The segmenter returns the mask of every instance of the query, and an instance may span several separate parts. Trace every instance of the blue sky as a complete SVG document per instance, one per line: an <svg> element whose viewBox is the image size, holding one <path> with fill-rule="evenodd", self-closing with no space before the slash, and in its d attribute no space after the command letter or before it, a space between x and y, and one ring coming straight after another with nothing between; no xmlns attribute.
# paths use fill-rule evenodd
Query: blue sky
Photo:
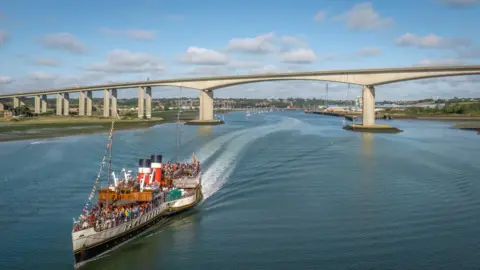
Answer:
<svg viewBox="0 0 480 270"><path fill-rule="evenodd" d="M108 82L153 79L275 72L328 70L357 68L404 67L423 65L451 65L480 64L480 38L478 34L480 7L480 0L412 0L398 1L306 0L288 1L242 0L164 1L142 0L134 2L121 0L96 2L48 0L40 1L5 1L0 8L0 92L4 93ZM470 76L425 80L387 85L378 87L377 100L465 96L480 97L480 76ZM320 97L324 95L325 83L294 81L245 84L218 90L214 95L222 97ZM330 96L343 98L347 90L350 98L361 94L361 87L329 83ZM155 88L154 97L170 96L196 96L198 91L167 88ZM134 96L136 90L121 90L120 97Z"/></svg>

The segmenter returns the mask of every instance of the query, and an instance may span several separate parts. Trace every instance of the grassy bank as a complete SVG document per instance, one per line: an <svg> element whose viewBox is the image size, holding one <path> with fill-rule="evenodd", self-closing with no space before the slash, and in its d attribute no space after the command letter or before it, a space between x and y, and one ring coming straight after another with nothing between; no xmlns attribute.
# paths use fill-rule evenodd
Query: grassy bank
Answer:
<svg viewBox="0 0 480 270"><path fill-rule="evenodd" d="M431 120L454 121L480 121L480 115L475 115L453 114L432 114L424 113L416 114L394 113L389 113L377 112L375 117L378 119L385 119L386 116L392 119L404 119L427 120ZM309 112L307 113L320 114L334 116L343 117L347 117L350 121L354 117L361 117L363 113L359 112L334 112L330 113L320 112Z"/></svg>
<svg viewBox="0 0 480 270"><path fill-rule="evenodd" d="M41 116L39 117L27 118L16 121L0 121L0 142L4 141L8 141L49 138L67 136L108 132L110 128L112 119L107 118L95 117L61 116ZM115 120L115 130L139 129L148 128L159 124L177 121L177 111L168 111L166 112L154 112L151 119L140 119L132 117L126 117ZM181 114L181 121L196 119L198 115L198 111L186 111Z"/></svg>
<svg viewBox="0 0 480 270"><path fill-rule="evenodd" d="M480 134L480 115L452 114L444 114L418 113L414 114L396 113L385 113L381 112L376 114L376 120L384 119L384 116L388 116L393 120L397 119L424 120L434 120L450 122L454 123L453 128L476 131ZM345 117L351 121L355 117L361 120L362 112L343 112L329 113L319 112L313 111L315 112L305 112L308 113L319 114L340 117Z"/></svg>
<svg viewBox="0 0 480 270"><path fill-rule="evenodd" d="M387 113L383 114L376 114L381 118L385 115L391 116L393 120L394 119L406 119L429 120L433 120L454 121L480 121L480 115L476 115L454 114L430 114L426 113L422 114L412 114L392 113Z"/></svg>
<svg viewBox="0 0 480 270"><path fill-rule="evenodd" d="M480 134L480 121L476 122L472 122L471 121L467 122L460 122L455 124L454 127L455 128L461 129L464 130L468 130L477 131L478 134Z"/></svg>

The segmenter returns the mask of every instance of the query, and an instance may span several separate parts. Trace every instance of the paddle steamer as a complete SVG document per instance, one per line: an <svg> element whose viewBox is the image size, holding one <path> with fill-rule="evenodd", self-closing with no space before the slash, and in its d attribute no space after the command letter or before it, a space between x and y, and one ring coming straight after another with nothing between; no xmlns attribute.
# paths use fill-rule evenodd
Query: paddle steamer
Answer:
<svg viewBox="0 0 480 270"><path fill-rule="evenodd" d="M190 162L162 164L162 155L156 154L147 159L139 159L138 173L133 174L131 170L123 169L119 175L110 171L111 166L113 127L113 122L107 147L100 171L91 194L79 218L74 220L72 236L75 269L90 260L108 252L117 247L133 239L156 225L166 217L193 207L203 199L201 181L200 164L196 159L194 153ZM109 170L107 187L97 189L102 169L107 164L106 157L110 151L110 157L108 163ZM93 203L96 194L97 202Z"/></svg>

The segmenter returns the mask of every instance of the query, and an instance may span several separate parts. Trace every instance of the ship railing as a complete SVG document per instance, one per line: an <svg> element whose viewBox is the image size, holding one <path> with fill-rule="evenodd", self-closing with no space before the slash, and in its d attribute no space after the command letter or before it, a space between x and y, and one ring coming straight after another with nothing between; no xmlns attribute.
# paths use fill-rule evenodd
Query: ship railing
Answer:
<svg viewBox="0 0 480 270"><path fill-rule="evenodd" d="M123 224L134 220L150 212L157 207L161 205L162 201L158 200L143 208L143 212L131 212L131 215L127 216L121 215L111 218L107 218L103 217L98 219L92 223L88 222L88 226L83 227L82 224L75 223L73 227L73 233L81 230L88 229L93 227L96 232L98 232L114 228ZM162 199L165 200L165 198Z"/></svg>
<svg viewBox="0 0 480 270"><path fill-rule="evenodd" d="M136 212L138 213L133 212L128 216L120 216L115 218L111 218L101 221L103 220L97 220L97 223L93 226L96 232L97 231L98 232L114 228L123 224L134 220L148 213L154 208L156 208L152 205L149 206L144 208L144 212Z"/></svg>

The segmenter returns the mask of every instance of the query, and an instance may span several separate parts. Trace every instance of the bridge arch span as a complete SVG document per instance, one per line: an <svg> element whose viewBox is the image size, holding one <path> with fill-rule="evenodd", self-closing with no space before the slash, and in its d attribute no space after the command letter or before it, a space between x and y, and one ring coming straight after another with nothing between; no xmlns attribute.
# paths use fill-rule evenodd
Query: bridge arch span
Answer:
<svg viewBox="0 0 480 270"><path fill-rule="evenodd" d="M216 90L227 87L258 82L289 81L316 81L351 84L356 85L368 85L377 86L400 82L412 81L416 80L445 77L470 76L480 75L480 70L476 71L458 71L440 72L432 74L431 72L420 73L401 73L393 74L385 73L375 74L375 76L365 76L361 74L322 76L310 76L288 77L279 77L250 79L234 79L218 81L207 81L196 89L209 90Z"/></svg>
<svg viewBox="0 0 480 270"><path fill-rule="evenodd" d="M157 84L151 84L143 86L138 86L144 88L149 87L153 88L154 87L171 87L182 88L185 90L191 90L202 91L202 89L196 88L188 85L184 86L184 85L172 83L173 84L164 84L161 83ZM133 87L128 87L131 88Z"/></svg>
<svg viewBox="0 0 480 270"><path fill-rule="evenodd" d="M378 74L375 79L371 80L371 82L364 85L369 85L378 86L383 85L400 82L404 82L424 79L428 79L446 77L471 76L480 75L480 70L474 71L459 71L437 72L433 73L429 72L421 73L409 73L387 74Z"/></svg>
<svg viewBox="0 0 480 270"><path fill-rule="evenodd" d="M354 83L342 80L337 79L339 80L320 78L315 78L315 76L311 76L313 77L302 77L294 78L296 77L284 78L276 78L256 79L252 79L234 80L229 82L225 82L217 85L207 89L210 90L216 90L229 87L234 86L253 83L267 82L284 81L310 81L323 82L342 83L358 85L362 85L358 83Z"/></svg>

